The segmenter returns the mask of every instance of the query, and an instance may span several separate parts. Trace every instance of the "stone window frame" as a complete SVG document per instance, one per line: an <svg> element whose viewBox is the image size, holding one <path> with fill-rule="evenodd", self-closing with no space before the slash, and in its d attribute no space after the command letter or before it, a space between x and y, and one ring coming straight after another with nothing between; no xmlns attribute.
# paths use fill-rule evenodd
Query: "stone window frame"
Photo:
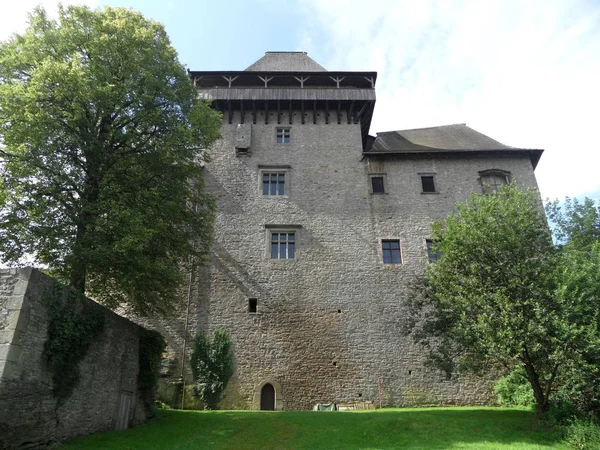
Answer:
<svg viewBox="0 0 600 450"><path fill-rule="evenodd" d="M291 143L291 134L292 128L291 126L288 126L284 127L276 127L275 130L275 142L278 144L287 145Z"/></svg>
<svg viewBox="0 0 600 450"><path fill-rule="evenodd" d="M260 197L265 198L278 199L285 198L289 198L291 191L291 166L287 165L259 165L258 175L258 193ZM284 173L284 194L282 195L275 194L275 195L268 194L264 194L263 187L263 175L268 173Z"/></svg>
<svg viewBox="0 0 600 450"><path fill-rule="evenodd" d="M437 173L433 172L420 172L418 173L421 189L421 194L429 195L430 194L439 194L437 179ZM423 177L432 177L433 181L433 183L434 191L424 191L423 188Z"/></svg>
<svg viewBox="0 0 600 450"><path fill-rule="evenodd" d="M487 169L478 172L478 181L481 187L484 194L492 193L502 185L506 185L511 183L512 179L512 173L509 171L501 169ZM486 184L484 181L484 178L494 176L504 178L505 183L499 185L495 184L494 186Z"/></svg>
<svg viewBox="0 0 600 450"><path fill-rule="evenodd" d="M302 226L297 224L265 224L266 234L266 241L265 250L266 248L265 257L270 261L282 261L287 262L296 261L298 258L299 250L301 239L301 232ZM272 258L272 234L282 234L280 233L294 234L294 258Z"/></svg>
<svg viewBox="0 0 600 450"><path fill-rule="evenodd" d="M379 239L379 248L378 252L381 264L386 267L396 267L404 265L404 256L402 248L402 239L395 237L387 237ZM397 242L398 244L399 258L399 262L395 263L396 262L385 262L384 255L384 242Z"/></svg>
<svg viewBox="0 0 600 450"><path fill-rule="evenodd" d="M386 195L387 193L386 189L387 183L387 174L385 173L370 173L368 174L369 178L369 193L372 195ZM382 178L383 186L383 192L374 192L373 187L373 181L372 183L373 178L377 178L378 177Z"/></svg>

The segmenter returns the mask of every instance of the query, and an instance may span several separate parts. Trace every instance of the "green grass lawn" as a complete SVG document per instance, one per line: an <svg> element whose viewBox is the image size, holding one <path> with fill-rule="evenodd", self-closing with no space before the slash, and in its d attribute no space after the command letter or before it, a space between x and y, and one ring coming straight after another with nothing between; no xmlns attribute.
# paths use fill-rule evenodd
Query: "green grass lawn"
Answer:
<svg viewBox="0 0 600 450"><path fill-rule="evenodd" d="M536 422L533 412L517 409L491 408L467 408L386 409L374 411L348 412L273 412L251 411L159 411L157 416L146 424L130 430L106 432L66 442L60 449L204 449L371 449L566 449L557 433Z"/></svg>

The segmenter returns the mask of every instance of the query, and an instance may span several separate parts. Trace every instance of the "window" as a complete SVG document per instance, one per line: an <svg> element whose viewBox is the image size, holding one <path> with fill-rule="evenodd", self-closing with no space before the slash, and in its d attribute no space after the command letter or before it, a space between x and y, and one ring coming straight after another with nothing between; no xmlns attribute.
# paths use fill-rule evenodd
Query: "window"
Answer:
<svg viewBox="0 0 600 450"><path fill-rule="evenodd" d="M271 259L295 259L295 243L296 241L294 232L271 232Z"/></svg>
<svg viewBox="0 0 600 450"><path fill-rule="evenodd" d="M371 193L374 194L381 194L385 193L384 182L384 176L382 175L375 175L370 177L371 179Z"/></svg>
<svg viewBox="0 0 600 450"><path fill-rule="evenodd" d="M286 194L285 185L285 172L262 172L262 191L263 195L268 196L283 196Z"/></svg>
<svg viewBox="0 0 600 450"><path fill-rule="evenodd" d="M399 240L382 240L382 244L383 264L401 264L400 242Z"/></svg>
<svg viewBox="0 0 600 450"><path fill-rule="evenodd" d="M479 172L480 178L480 182L482 186L483 192L487 194L493 192L499 188L503 185L509 184L510 180L510 172L502 170L497 169L488 170Z"/></svg>
<svg viewBox="0 0 600 450"><path fill-rule="evenodd" d="M437 243L433 241L428 239L426 242L428 258L430 263L438 261L442 257L442 253L439 250Z"/></svg>
<svg viewBox="0 0 600 450"><path fill-rule="evenodd" d="M255 298L249 298L248 301L248 312L251 313L256 313L257 311L257 299Z"/></svg>
<svg viewBox="0 0 600 450"><path fill-rule="evenodd" d="M421 175L422 191L422 193L436 193L435 182L434 175Z"/></svg>
<svg viewBox="0 0 600 450"><path fill-rule="evenodd" d="M277 143L284 144L288 144L290 143L291 133L291 129L289 128L277 128L276 131Z"/></svg>

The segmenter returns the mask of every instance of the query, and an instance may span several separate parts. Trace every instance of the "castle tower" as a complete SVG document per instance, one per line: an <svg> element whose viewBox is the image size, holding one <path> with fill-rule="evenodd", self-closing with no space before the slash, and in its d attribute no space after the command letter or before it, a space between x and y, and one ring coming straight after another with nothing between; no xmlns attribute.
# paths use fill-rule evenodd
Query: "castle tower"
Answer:
<svg viewBox="0 0 600 450"><path fill-rule="evenodd" d="M463 125L381 133L375 138L368 135L375 102L376 72L329 72L302 52L269 52L244 71L190 72L191 77L201 94L223 113L222 138L211 151L211 160L206 166L206 188L218 199L215 237L210 266L194 278L188 334L225 328L233 340L236 371L221 406L228 408L282 409L311 409L315 403L371 403L393 406L488 403L492 398L489 382L476 379L445 380L443 374L425 368L422 351L400 332L406 316L405 301L408 282L436 255L428 250L432 221L441 220L473 191L482 192L482 182L500 184L514 178L525 186L536 186L533 170L542 151L510 148ZM181 327L162 327L180 359Z"/></svg>

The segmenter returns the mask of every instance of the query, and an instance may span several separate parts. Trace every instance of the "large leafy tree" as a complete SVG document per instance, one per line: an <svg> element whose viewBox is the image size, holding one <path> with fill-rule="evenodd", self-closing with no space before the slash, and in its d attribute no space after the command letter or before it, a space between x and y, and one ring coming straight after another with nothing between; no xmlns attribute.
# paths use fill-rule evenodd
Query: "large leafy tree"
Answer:
<svg viewBox="0 0 600 450"><path fill-rule="evenodd" d="M409 303L413 313L407 327L418 341L429 349L429 362L450 374L462 370L479 372L493 368L510 371L520 366L533 390L538 410L542 412L548 409L550 396L559 386L585 384L582 375L592 375L595 370L591 355L598 350L600 335L598 331L600 272L600 246L590 245L585 253L558 250L553 244L537 191L523 191L513 184L488 195L474 195L443 222L434 226L434 235L443 256L439 261L428 266L413 291ZM563 217L565 224L573 222Z"/></svg>
<svg viewBox="0 0 600 450"><path fill-rule="evenodd" d="M147 19L128 9L110 8L94 11L83 6L60 7L57 20L51 20L40 7L31 14L26 32L0 44L0 257L4 263L19 262L25 256L48 267L52 273L79 291L87 293L111 306L126 304L136 312L145 313L167 310L174 302L187 263L200 260L210 246L213 206L211 198L203 193L202 166L208 148L219 136L220 118L208 105L197 100L197 95L161 24Z"/></svg>

